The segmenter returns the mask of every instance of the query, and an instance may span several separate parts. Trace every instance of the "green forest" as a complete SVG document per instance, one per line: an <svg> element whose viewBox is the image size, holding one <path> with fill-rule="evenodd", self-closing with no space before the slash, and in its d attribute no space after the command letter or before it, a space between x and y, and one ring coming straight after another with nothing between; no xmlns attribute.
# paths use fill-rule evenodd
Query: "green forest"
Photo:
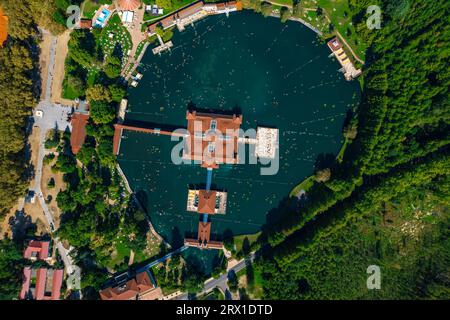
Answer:
<svg viewBox="0 0 450 320"><path fill-rule="evenodd" d="M450 74L448 69L450 32L448 21L450 2L408 1L378 1L383 13L381 30L366 28L366 9L373 1L351 1L349 5L356 29L368 46L364 71L362 99L351 120L357 128L357 135L346 150L342 161L336 161L329 169L330 179L318 180L308 190L306 199L292 200L280 207L279 217L266 227L260 241L262 257L258 262L263 271L265 297L275 299L446 298L450 298L449 287L450 280L448 231L449 225L449 116L449 96ZM366 287L366 268L372 264L381 266L383 281L381 290L368 291ZM407 232L414 223L416 229L413 235ZM391 218L383 221L386 214Z"/></svg>
<svg viewBox="0 0 450 320"><path fill-rule="evenodd" d="M10 209L19 196L24 194L30 171L25 155L26 147L26 133L27 117L31 115L32 109L36 105L41 89L39 74L37 45L39 38L38 25L54 34L58 34L65 30L65 19L57 18L66 15L65 11L70 2L66 0L43 1L39 0L0 0L0 4L9 18L8 32L9 38L5 45L0 51L0 91L3 98L0 104L2 123L0 130L0 213L0 218ZM76 4L82 1L71 1Z"/></svg>

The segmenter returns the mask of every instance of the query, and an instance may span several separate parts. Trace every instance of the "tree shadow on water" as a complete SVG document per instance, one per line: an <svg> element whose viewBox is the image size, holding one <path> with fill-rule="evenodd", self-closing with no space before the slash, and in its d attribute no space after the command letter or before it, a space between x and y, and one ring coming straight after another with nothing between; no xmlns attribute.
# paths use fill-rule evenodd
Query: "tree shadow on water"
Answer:
<svg viewBox="0 0 450 320"><path fill-rule="evenodd" d="M135 198L139 203L139 204L142 208L147 215L148 213L147 209L148 207L148 196L146 192L142 190L139 190L139 191L135 193Z"/></svg>
<svg viewBox="0 0 450 320"><path fill-rule="evenodd" d="M171 233L171 243L172 247L174 250L179 248L183 246L184 244L184 240L178 227L173 227Z"/></svg>
<svg viewBox="0 0 450 320"><path fill-rule="evenodd" d="M322 153L318 155L315 162L314 167L316 170L320 170L331 167L334 164L336 156L334 154L330 153L325 153L327 154Z"/></svg>

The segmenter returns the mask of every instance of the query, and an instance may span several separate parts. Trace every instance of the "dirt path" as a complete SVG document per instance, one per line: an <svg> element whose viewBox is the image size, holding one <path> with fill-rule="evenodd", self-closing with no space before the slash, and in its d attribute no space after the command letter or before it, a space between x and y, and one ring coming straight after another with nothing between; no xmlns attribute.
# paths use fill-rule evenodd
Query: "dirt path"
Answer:
<svg viewBox="0 0 450 320"><path fill-rule="evenodd" d="M70 30L68 30L61 35L57 37L56 56L55 60L55 64L53 72L53 79L51 97L51 103L61 103L67 105L72 105L73 101L62 99L62 87L64 78L65 68L65 61L68 51L68 42L70 38Z"/></svg>
<svg viewBox="0 0 450 320"><path fill-rule="evenodd" d="M266 1L274 5L276 5L282 7L287 7L292 9L293 5L289 4L279 3L275 1Z"/></svg>

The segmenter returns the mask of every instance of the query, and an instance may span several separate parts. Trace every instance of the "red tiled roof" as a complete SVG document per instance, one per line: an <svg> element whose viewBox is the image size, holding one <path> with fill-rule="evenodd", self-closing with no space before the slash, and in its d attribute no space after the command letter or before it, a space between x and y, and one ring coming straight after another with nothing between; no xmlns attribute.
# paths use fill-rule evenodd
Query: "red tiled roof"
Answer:
<svg viewBox="0 0 450 320"><path fill-rule="evenodd" d="M216 200L216 191L212 191L200 190L199 193L198 212L201 213L214 214L215 212Z"/></svg>
<svg viewBox="0 0 450 320"><path fill-rule="evenodd" d="M53 270L53 277L51 294L50 300L59 300L60 298L60 291L62 284L64 272L64 270L60 269L62 270Z"/></svg>
<svg viewBox="0 0 450 320"><path fill-rule="evenodd" d="M182 19L201 11L203 7L203 2L201 1L194 3L187 7L177 12L178 17Z"/></svg>
<svg viewBox="0 0 450 320"><path fill-rule="evenodd" d="M59 300L60 296L60 291L63 279L64 270L56 270L44 268L33 269L30 267L25 267L23 270L23 282L21 291L19 295L19 299L28 299L30 298L38 300ZM41 260L48 258L49 245L49 241L43 241L31 240L24 252L24 258L29 259L31 258L34 252L38 253L38 259ZM32 275L35 271L36 280L33 294L31 294L30 287ZM48 291L51 295L45 295Z"/></svg>
<svg viewBox="0 0 450 320"><path fill-rule="evenodd" d="M89 114L74 113L71 120L72 128L71 139L70 137L71 146L73 154L77 154L84 142L86 137L86 130L85 128L89 118Z"/></svg>
<svg viewBox="0 0 450 320"><path fill-rule="evenodd" d="M208 113L198 113L195 111L187 111L186 119L188 120L188 124L187 129L190 135L187 142L186 146L183 151L183 156L191 160L202 162L202 167L217 168L220 163L237 164L238 139L240 126L242 122L242 115L227 115ZM208 151L208 146L212 144L214 149L213 153ZM216 126L214 131L210 130L213 120Z"/></svg>
<svg viewBox="0 0 450 320"><path fill-rule="evenodd" d="M3 12L3 10L0 6L0 48L3 44L7 39L8 35L8 18Z"/></svg>
<svg viewBox="0 0 450 320"><path fill-rule="evenodd" d="M23 270L23 279L22 288L20 293L19 298L20 299L22 300L26 298L29 291L30 284L31 280L31 268L29 267L25 267Z"/></svg>
<svg viewBox="0 0 450 320"><path fill-rule="evenodd" d="M217 241L209 241L207 245L208 248L215 249L222 249L223 247L223 242Z"/></svg>
<svg viewBox="0 0 450 320"><path fill-rule="evenodd" d="M60 292L62 284L64 271L62 270L57 270L42 268L40 268L33 270L29 267L25 267L23 271L23 279L22 288L19 297L22 300L26 299L45 300L60 300ZM35 270L35 284L33 293L30 289L32 274ZM47 291L51 295L46 295Z"/></svg>
<svg viewBox="0 0 450 320"><path fill-rule="evenodd" d="M178 11L169 16L168 16L161 20L150 25L149 26L148 28L151 33L154 33L157 26L160 24L164 27L162 28L167 28L175 24L176 20L178 19L182 19L201 11L203 7L204 3L202 1L198 1L198 2L193 3L185 8Z"/></svg>
<svg viewBox="0 0 450 320"><path fill-rule="evenodd" d="M210 239L211 227L211 222L199 222L198 229L198 239L201 244L204 245L208 244Z"/></svg>
<svg viewBox="0 0 450 320"><path fill-rule="evenodd" d="M35 288L34 297L37 300L43 300L45 292L45 288L46 278L47 269L43 268L40 268L36 270L36 284Z"/></svg>
<svg viewBox="0 0 450 320"><path fill-rule="evenodd" d="M39 253L38 254L38 259L41 260L48 258L49 242L47 241L43 241L31 240L28 245L24 252L24 253L23 257L27 259L31 258L33 252Z"/></svg>
<svg viewBox="0 0 450 320"><path fill-rule="evenodd" d="M158 287L155 289L142 294L139 296L139 300L156 300L162 297L163 295L162 291L160 287Z"/></svg>
<svg viewBox="0 0 450 320"><path fill-rule="evenodd" d="M158 26L159 22L155 22L157 23L150 24L148 28L148 30L151 34L155 33L156 27Z"/></svg>
<svg viewBox="0 0 450 320"><path fill-rule="evenodd" d="M143 272L138 274L137 274L135 278L128 280L125 285L122 286L110 287L100 291L99 293L102 300L126 300L137 299L141 295L147 294L151 290L156 289L151 281L149 276L147 272Z"/></svg>
<svg viewBox="0 0 450 320"><path fill-rule="evenodd" d="M223 243L219 241L210 241L211 227L211 222L199 222L198 229L198 238L196 239L187 238L184 240L184 244L188 246L192 246L200 248L215 249L222 249L223 247Z"/></svg>
<svg viewBox="0 0 450 320"><path fill-rule="evenodd" d="M92 20L87 19L84 19L80 20L80 28L87 29L91 28L92 26Z"/></svg>
<svg viewBox="0 0 450 320"><path fill-rule="evenodd" d="M342 45L339 41L337 37L336 37L332 39L327 43L328 46L333 52L339 50L341 47L342 49Z"/></svg>
<svg viewBox="0 0 450 320"><path fill-rule="evenodd" d="M175 23L175 14L173 14L161 20L156 24L160 24L159 23L165 28L169 27Z"/></svg>
<svg viewBox="0 0 450 320"><path fill-rule="evenodd" d="M133 11L140 7L141 1L137 0L119 0L119 7L124 10L131 11Z"/></svg>

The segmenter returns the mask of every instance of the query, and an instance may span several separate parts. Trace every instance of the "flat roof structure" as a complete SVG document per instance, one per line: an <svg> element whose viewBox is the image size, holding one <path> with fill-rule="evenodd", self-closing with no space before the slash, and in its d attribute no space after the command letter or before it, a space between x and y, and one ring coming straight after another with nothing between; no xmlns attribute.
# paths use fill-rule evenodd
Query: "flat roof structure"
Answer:
<svg viewBox="0 0 450 320"><path fill-rule="evenodd" d="M88 122L89 118L89 114L75 112L72 116L71 120L72 128L71 137L70 139L72 151L73 154L77 154L81 148L86 138L86 126Z"/></svg>
<svg viewBox="0 0 450 320"><path fill-rule="evenodd" d="M276 152L279 147L279 130L275 128L257 127L256 144L255 152L257 157L263 158L274 159L276 155Z"/></svg>
<svg viewBox="0 0 450 320"><path fill-rule="evenodd" d="M219 164L238 164L238 145L239 131L242 120L242 115L229 115L209 113L199 113L196 111L187 111L186 118L188 122L187 128L189 135L185 141L185 145L183 149L183 159L200 162L202 167L215 169L219 167Z"/></svg>

